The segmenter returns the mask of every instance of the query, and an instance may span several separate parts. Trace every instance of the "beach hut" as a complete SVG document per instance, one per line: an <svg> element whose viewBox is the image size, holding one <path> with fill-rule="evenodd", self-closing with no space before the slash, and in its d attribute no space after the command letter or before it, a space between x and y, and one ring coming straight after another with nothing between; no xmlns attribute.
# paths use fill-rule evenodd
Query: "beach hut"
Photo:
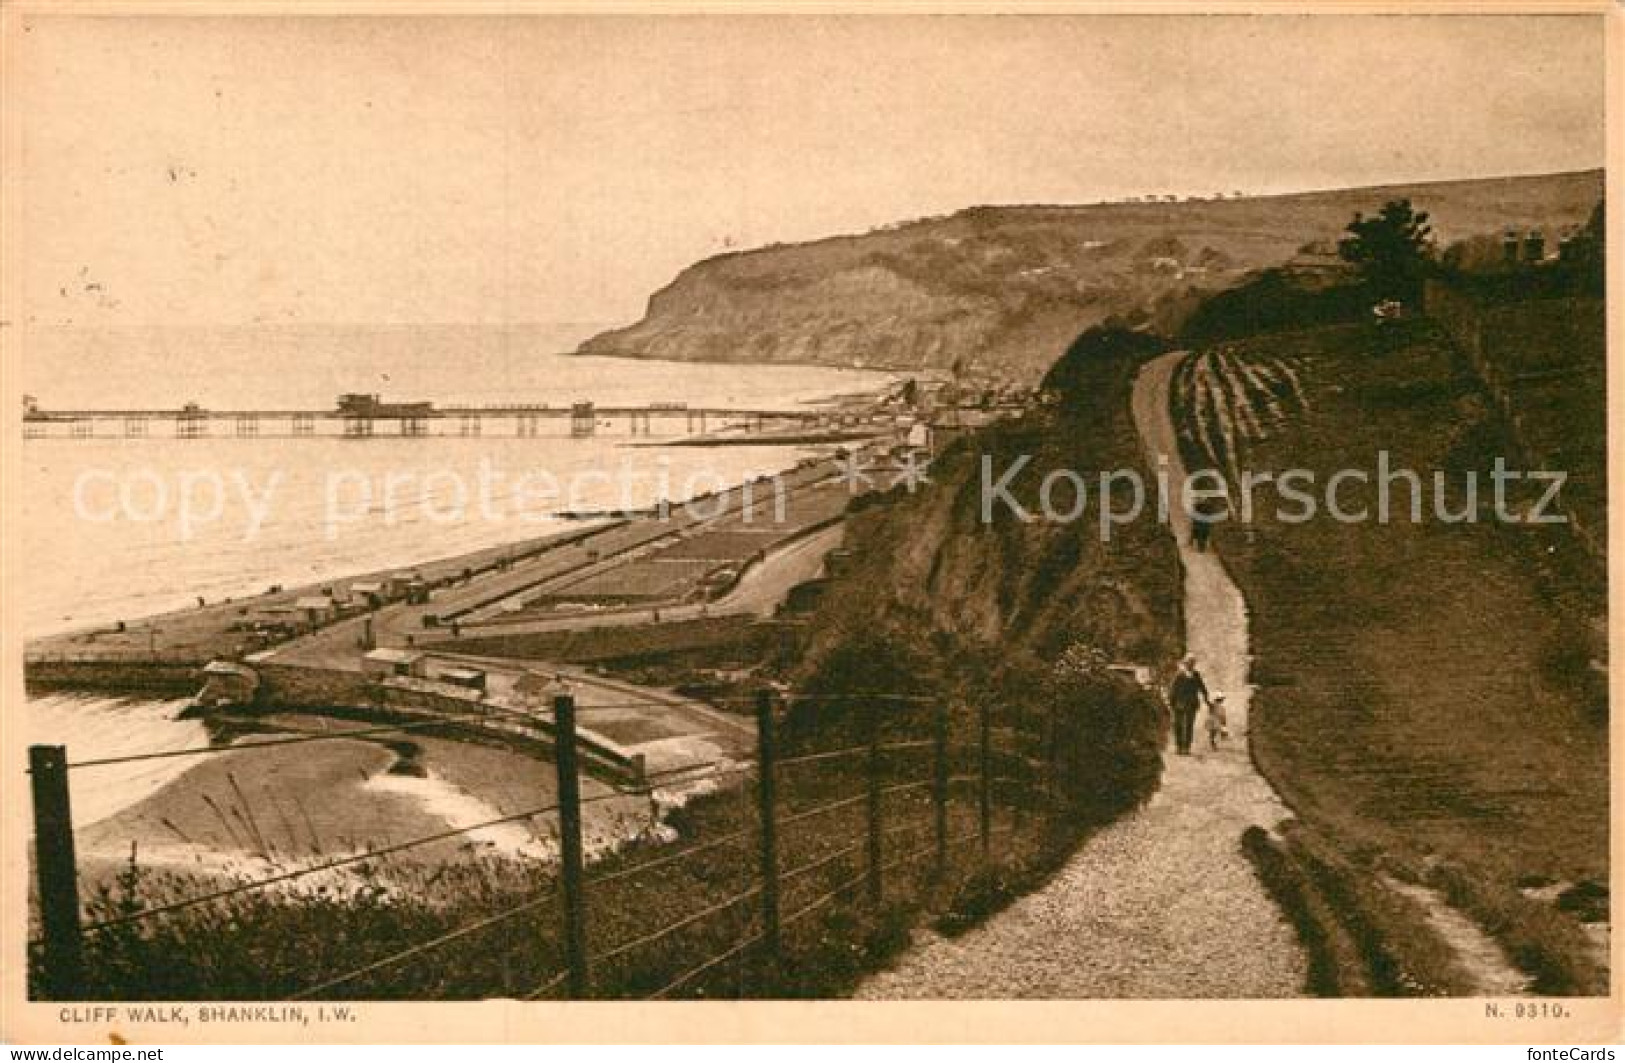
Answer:
<svg viewBox="0 0 1625 1063"><path fill-rule="evenodd" d="M212 660L203 669L204 685L195 699L198 705L205 708L223 705L246 705L252 702L259 683L259 676L255 671L243 665L223 660Z"/></svg>
<svg viewBox="0 0 1625 1063"><path fill-rule="evenodd" d="M559 677L546 673L527 670L517 678L512 688L513 696L527 707L550 709L555 697L568 691L568 687Z"/></svg>
<svg viewBox="0 0 1625 1063"><path fill-rule="evenodd" d="M395 572L384 579L383 585L388 601L404 600L412 604L422 604L429 600L429 588L427 583L419 572Z"/></svg>
<svg viewBox="0 0 1625 1063"><path fill-rule="evenodd" d="M324 595L311 595L298 598L294 603L294 607L301 619L313 627L331 620L335 614L336 604L331 597Z"/></svg>
<svg viewBox="0 0 1625 1063"><path fill-rule="evenodd" d="M358 581L350 585L349 590L350 594L368 607L376 608L388 601L388 594L384 583L380 581Z"/></svg>
<svg viewBox="0 0 1625 1063"><path fill-rule="evenodd" d="M421 651L386 647L381 647L367 652L362 658L362 666L365 673L376 678L407 677L422 677L426 670L426 654Z"/></svg>
<svg viewBox="0 0 1625 1063"><path fill-rule="evenodd" d="M486 673L481 670L464 667L442 667L437 670L433 676L436 680L467 689L484 692L487 685Z"/></svg>
<svg viewBox="0 0 1625 1063"><path fill-rule="evenodd" d="M296 633L301 612L292 604L278 604L261 608L257 612L259 629L267 634L280 635L291 635Z"/></svg>

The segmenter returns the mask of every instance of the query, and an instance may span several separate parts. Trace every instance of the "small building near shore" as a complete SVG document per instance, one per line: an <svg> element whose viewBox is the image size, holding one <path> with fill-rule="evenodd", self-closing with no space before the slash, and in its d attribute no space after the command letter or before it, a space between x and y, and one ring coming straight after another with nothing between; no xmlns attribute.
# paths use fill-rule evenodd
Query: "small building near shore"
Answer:
<svg viewBox="0 0 1625 1063"><path fill-rule="evenodd" d="M331 597L324 595L311 595L298 598L294 603L294 607L300 617L305 623L314 626L327 622L335 616L337 605Z"/></svg>
<svg viewBox="0 0 1625 1063"><path fill-rule="evenodd" d="M247 705L251 703L259 686L259 676L253 669L237 663L223 660L212 660L203 669L204 685L196 697L196 704L204 708L235 705Z"/></svg>
<svg viewBox="0 0 1625 1063"><path fill-rule="evenodd" d="M426 673L427 656L423 651L388 647L380 647L363 654L362 667L366 674L377 678L408 677L423 678Z"/></svg>
<svg viewBox="0 0 1625 1063"><path fill-rule="evenodd" d="M370 607L375 608L385 603L389 597L385 584L380 581L359 581L351 584L349 588L350 593L353 598Z"/></svg>
<svg viewBox="0 0 1625 1063"><path fill-rule="evenodd" d="M293 604L275 604L258 609L258 627L270 633L284 635L296 633L302 614Z"/></svg>
<svg viewBox="0 0 1625 1063"><path fill-rule="evenodd" d="M513 696L527 708L544 709L551 709L555 697L569 691L568 686L559 676L527 669L515 682L512 689Z"/></svg>
<svg viewBox="0 0 1625 1063"><path fill-rule="evenodd" d="M390 601L403 600L411 604L423 604L429 600L429 587L420 572L396 572L385 578L382 583L386 599Z"/></svg>
<svg viewBox="0 0 1625 1063"><path fill-rule="evenodd" d="M484 671L472 668L444 666L436 669L431 679L472 690L485 691L487 687L487 677Z"/></svg>

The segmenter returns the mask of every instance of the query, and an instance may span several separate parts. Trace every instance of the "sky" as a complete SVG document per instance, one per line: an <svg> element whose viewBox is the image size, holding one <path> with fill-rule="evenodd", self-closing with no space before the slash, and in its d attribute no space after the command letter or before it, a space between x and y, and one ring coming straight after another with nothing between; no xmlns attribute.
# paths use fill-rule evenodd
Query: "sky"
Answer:
<svg viewBox="0 0 1625 1063"><path fill-rule="evenodd" d="M1147 193L1262 192L1586 168L1604 160L1602 18L1580 17L995 17L597 18L31 18L17 38L21 230L15 233L24 335L164 327L538 325L573 338L639 317L648 296L691 262L721 251L853 231L983 203L1083 203Z"/></svg>

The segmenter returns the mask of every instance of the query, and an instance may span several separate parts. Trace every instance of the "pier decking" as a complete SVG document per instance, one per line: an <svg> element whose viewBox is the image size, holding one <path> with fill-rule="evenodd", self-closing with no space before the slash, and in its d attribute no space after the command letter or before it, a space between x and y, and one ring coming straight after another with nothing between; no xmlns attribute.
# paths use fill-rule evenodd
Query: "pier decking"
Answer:
<svg viewBox="0 0 1625 1063"><path fill-rule="evenodd" d="M585 437L604 432L636 437L687 436L721 430L739 433L802 430L836 423L837 417L828 411L691 406L683 403L653 403L645 405L600 405L587 400L557 406L544 404L436 405L429 402L383 402L376 395L345 395L330 410L206 409L194 403L163 409L48 409L31 402L24 406L24 436L81 439L331 437L351 439L496 436L519 437L560 436Z"/></svg>

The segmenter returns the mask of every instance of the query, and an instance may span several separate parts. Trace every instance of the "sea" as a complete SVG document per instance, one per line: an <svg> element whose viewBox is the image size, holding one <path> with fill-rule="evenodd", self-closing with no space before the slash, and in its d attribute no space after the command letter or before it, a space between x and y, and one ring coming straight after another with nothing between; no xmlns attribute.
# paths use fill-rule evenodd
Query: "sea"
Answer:
<svg viewBox="0 0 1625 1063"><path fill-rule="evenodd" d="M579 439L553 428L538 436L179 439L156 432L148 438L34 438L23 442L18 541L22 561L11 586L28 637L128 621L206 600L257 594L274 585L333 580L529 538L574 526L560 510L590 511L675 501L789 467L810 452L797 446L669 446L672 437L633 438L619 428ZM534 403L558 407L585 400L601 406L664 403L759 409L793 409L885 386L892 378L884 373L814 367L755 367L541 354L498 346L473 359L413 358L396 365L388 380L365 379L387 401L432 400L437 406ZM238 379L200 373L109 375L100 386L76 376L71 395L38 394L45 408L171 408L190 400L208 408L327 409L359 372L347 376L337 355L312 373L260 371ZM67 742L71 761L186 748L206 741L200 723L175 719L180 702L56 695L30 698L25 729L30 742ZM187 768L186 757L99 771L75 793L75 821L92 822L144 797Z"/></svg>

